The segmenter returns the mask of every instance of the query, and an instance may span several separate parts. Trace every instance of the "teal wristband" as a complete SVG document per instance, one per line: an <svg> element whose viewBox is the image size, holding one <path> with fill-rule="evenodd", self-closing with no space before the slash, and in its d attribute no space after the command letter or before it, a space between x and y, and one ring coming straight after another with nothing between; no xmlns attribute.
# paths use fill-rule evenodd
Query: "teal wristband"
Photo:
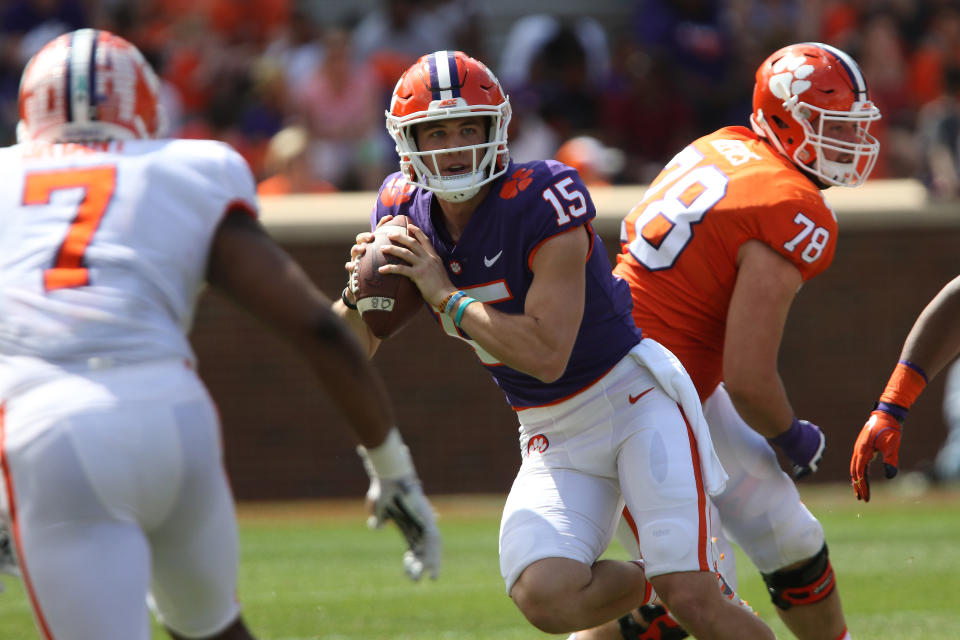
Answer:
<svg viewBox="0 0 960 640"><path fill-rule="evenodd" d="M466 295L463 291L458 290L450 295L443 301L438 309L442 313L452 313L455 303Z"/></svg>
<svg viewBox="0 0 960 640"><path fill-rule="evenodd" d="M472 303L478 301L471 297L464 297L459 306L457 310L456 314L454 318L454 322L455 326L459 329L462 318L466 308Z"/></svg>

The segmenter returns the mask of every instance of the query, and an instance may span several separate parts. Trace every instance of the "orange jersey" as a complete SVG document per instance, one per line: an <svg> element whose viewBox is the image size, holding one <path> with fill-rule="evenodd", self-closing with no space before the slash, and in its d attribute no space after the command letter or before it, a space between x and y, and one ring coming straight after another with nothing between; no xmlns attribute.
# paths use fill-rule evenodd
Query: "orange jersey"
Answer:
<svg viewBox="0 0 960 640"><path fill-rule="evenodd" d="M727 311L737 277L738 248L750 239L760 240L798 267L804 281L822 272L831 263L836 249L837 219L815 184L782 155L746 127L726 127L697 140L676 155L651 184L640 203L626 216L621 227L621 249L613 273L630 283L634 319L643 332L674 352L690 373L702 398L706 398L722 379L722 360Z"/></svg>

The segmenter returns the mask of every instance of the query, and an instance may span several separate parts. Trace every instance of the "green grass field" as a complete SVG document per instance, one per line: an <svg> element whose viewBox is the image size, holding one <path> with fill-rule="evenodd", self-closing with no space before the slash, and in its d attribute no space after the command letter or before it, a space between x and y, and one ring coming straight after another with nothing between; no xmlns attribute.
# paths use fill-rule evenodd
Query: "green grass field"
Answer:
<svg viewBox="0 0 960 640"><path fill-rule="evenodd" d="M444 566L439 581L412 584L403 575L400 562L402 543L394 530L370 531L365 528L359 500L331 503L244 504L240 508L242 554L239 593L248 623L262 640L468 640L562 638L543 634L527 624L504 593L497 562L497 537L502 497L469 496L435 498L445 542ZM802 486L805 501L825 526L851 633L855 639L897 639L957 640L960 631L960 492L905 492L910 484L900 481L874 489L875 497L868 506L857 502L847 487ZM0 595L0 637L4 640L34 640L40 637L34 629L22 583L4 576L8 591ZM757 573L746 563L740 562L740 592L783 639L792 637L778 620ZM154 638L167 637L157 628ZM618 547L610 555L623 556Z"/></svg>

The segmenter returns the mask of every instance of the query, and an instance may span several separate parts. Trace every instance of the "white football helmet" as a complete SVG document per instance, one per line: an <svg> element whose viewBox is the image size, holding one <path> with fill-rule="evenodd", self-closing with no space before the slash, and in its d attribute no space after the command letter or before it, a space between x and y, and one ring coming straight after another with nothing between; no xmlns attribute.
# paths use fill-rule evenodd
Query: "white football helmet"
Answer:
<svg viewBox="0 0 960 640"><path fill-rule="evenodd" d="M394 90L389 110L385 113L387 130L395 142L400 159L400 169L409 183L434 192L441 199L457 202L472 198L482 186L494 180L505 172L509 161L507 146L507 129L511 115L510 104L497 79L483 63L458 51L438 51L423 56L402 75ZM491 119L487 142L454 149L473 151L473 169L467 173L449 176L440 175L437 154L449 153L452 149L437 151L418 151L412 125L448 118L462 118L470 116L486 116Z"/></svg>
<svg viewBox="0 0 960 640"><path fill-rule="evenodd" d="M162 110L158 100L160 83L153 70L136 47L124 39L107 31L92 29L82 29L60 36L45 45L26 65L19 88L19 122L17 128L18 141L71 142L160 137L164 125Z"/></svg>

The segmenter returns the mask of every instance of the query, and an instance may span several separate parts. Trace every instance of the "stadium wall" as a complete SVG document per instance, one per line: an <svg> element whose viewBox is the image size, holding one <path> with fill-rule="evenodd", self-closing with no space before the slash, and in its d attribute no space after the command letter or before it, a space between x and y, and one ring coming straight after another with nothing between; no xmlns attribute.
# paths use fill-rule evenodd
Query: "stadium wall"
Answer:
<svg viewBox="0 0 960 640"><path fill-rule="evenodd" d="M831 189L826 195L839 216L841 235L833 267L801 288L791 313L780 355L782 375L797 414L822 426L829 439L822 469L811 481L845 481L853 442L898 355L903 340L917 314L940 287L960 271L960 206L928 203L922 185L909 180L872 182L856 190ZM349 431L296 352L212 289L201 299L192 336L202 375L218 405L224 425L226 464L238 500L358 496L367 486ZM398 337L384 343L373 360L390 387L399 423L413 452L428 493L507 492L519 463L516 420L499 391L465 344L443 336L425 310ZM346 279L343 269L354 234L366 228L375 193L346 193L330 195L262 198L264 224L330 296L338 295ZM941 412L943 378L935 380L911 411L901 452L903 469L919 468L930 461L947 434ZM619 219L640 199L643 187L606 187L592 191L598 211L597 227L612 258L618 250Z"/></svg>

